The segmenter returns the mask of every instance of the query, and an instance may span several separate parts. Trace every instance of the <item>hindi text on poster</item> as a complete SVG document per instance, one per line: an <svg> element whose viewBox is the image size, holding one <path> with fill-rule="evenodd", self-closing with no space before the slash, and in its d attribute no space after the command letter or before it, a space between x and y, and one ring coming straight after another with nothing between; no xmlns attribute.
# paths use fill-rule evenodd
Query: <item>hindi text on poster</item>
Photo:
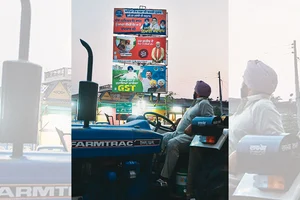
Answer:
<svg viewBox="0 0 300 200"><path fill-rule="evenodd" d="M113 39L113 62L130 63L135 64L140 63L144 63L148 65L167 65L166 54L167 53L166 46L166 37L139 37L129 36L115 36Z"/></svg>
<svg viewBox="0 0 300 200"><path fill-rule="evenodd" d="M149 93L167 93L166 66L142 66L125 64L115 64L113 67L113 75L112 80L113 78L112 91L115 92L128 92Z"/></svg>
<svg viewBox="0 0 300 200"><path fill-rule="evenodd" d="M138 34L161 35L166 35L167 25L166 15L166 10L152 9L142 9L122 8L114 8L114 34Z"/></svg>

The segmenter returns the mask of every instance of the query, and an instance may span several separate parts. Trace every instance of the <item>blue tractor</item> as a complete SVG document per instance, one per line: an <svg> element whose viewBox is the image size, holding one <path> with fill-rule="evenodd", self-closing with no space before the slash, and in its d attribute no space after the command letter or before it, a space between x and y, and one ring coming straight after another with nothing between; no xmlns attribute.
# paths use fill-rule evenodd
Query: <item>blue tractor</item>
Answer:
<svg viewBox="0 0 300 200"><path fill-rule="evenodd" d="M128 118L127 123L119 126L93 124L89 123L96 120L96 110L98 90L98 84L92 82L92 72L93 56L91 48L85 41L81 40L81 44L85 47L89 55L88 62L88 70L87 81L81 81L79 84L79 96L78 119L84 122L81 124L76 124L72 125L72 194L73 198L94 200L98 199L113 200L181 199L185 199L184 194L189 155L185 154L181 154L174 175L171 180L171 187L166 190L156 188L151 185L159 175L164 159L156 155L161 151L161 142L163 137L163 133L176 130L175 124L164 116L154 113L147 112L142 116L132 116ZM192 129L196 135L192 144L192 148L196 148L206 153L198 172L195 176L199 177L194 185L201 185L201 188L195 187L198 192L195 193L202 199L212 199L211 196L218 196L218 199L227 199L227 176L228 172L227 167L228 138L226 128L228 128L228 116L223 120L219 117L197 117L193 120ZM160 118L168 122L171 126L162 125L159 119ZM147 120L147 115L155 115L156 120ZM208 142L207 138L214 138ZM206 186L209 181L210 185ZM218 162L214 161L218 158Z"/></svg>

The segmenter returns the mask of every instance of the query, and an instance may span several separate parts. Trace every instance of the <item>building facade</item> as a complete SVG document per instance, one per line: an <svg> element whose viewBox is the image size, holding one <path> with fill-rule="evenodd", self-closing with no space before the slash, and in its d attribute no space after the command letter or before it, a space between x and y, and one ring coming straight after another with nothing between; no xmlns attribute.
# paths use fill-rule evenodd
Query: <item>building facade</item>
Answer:
<svg viewBox="0 0 300 200"><path fill-rule="evenodd" d="M61 144L56 128L60 129L65 133L71 133L71 68L61 68L55 70L49 71L44 73L44 80L42 84L41 106L40 119L40 123L39 144L48 145L59 145ZM70 135L66 139L70 144Z"/></svg>

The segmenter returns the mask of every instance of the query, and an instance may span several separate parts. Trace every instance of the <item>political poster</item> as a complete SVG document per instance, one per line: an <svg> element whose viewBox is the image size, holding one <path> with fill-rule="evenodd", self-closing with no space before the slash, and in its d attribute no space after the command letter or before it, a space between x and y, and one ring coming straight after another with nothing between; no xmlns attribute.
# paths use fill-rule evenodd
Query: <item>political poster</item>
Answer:
<svg viewBox="0 0 300 200"><path fill-rule="evenodd" d="M121 63L113 65L113 69L112 78L113 82L112 87L112 92L125 92L148 93L167 93L167 79L166 81L167 74L166 70L167 70L166 66L144 66L124 64Z"/></svg>
<svg viewBox="0 0 300 200"><path fill-rule="evenodd" d="M134 35L138 34L149 35L166 35L167 31L167 14L166 10L158 9L148 9L126 8L115 8L114 11L114 31L113 29L114 34L129 34Z"/></svg>
<svg viewBox="0 0 300 200"><path fill-rule="evenodd" d="M113 39L113 62L125 63L129 63L134 64L143 63L149 65L167 65L166 54L166 37L145 37L123 36L114 36Z"/></svg>

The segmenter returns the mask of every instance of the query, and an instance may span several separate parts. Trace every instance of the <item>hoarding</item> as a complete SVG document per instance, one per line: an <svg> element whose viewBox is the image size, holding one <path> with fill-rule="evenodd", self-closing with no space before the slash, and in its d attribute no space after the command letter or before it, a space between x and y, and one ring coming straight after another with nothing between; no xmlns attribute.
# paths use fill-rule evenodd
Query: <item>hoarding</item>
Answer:
<svg viewBox="0 0 300 200"><path fill-rule="evenodd" d="M113 62L130 63L145 63L148 65L167 65L166 54L166 37L145 37L123 36L114 36L113 39Z"/></svg>
<svg viewBox="0 0 300 200"><path fill-rule="evenodd" d="M126 92L149 93L167 93L167 79L166 81L167 74L166 70L167 70L166 66L143 66L124 64L115 64L113 67L113 75L112 79L113 81L112 88L112 92Z"/></svg>
<svg viewBox="0 0 300 200"><path fill-rule="evenodd" d="M146 9L126 8L115 8L114 11L114 31L113 29L114 34L139 34L160 35L166 35L167 29L166 10L158 9Z"/></svg>

